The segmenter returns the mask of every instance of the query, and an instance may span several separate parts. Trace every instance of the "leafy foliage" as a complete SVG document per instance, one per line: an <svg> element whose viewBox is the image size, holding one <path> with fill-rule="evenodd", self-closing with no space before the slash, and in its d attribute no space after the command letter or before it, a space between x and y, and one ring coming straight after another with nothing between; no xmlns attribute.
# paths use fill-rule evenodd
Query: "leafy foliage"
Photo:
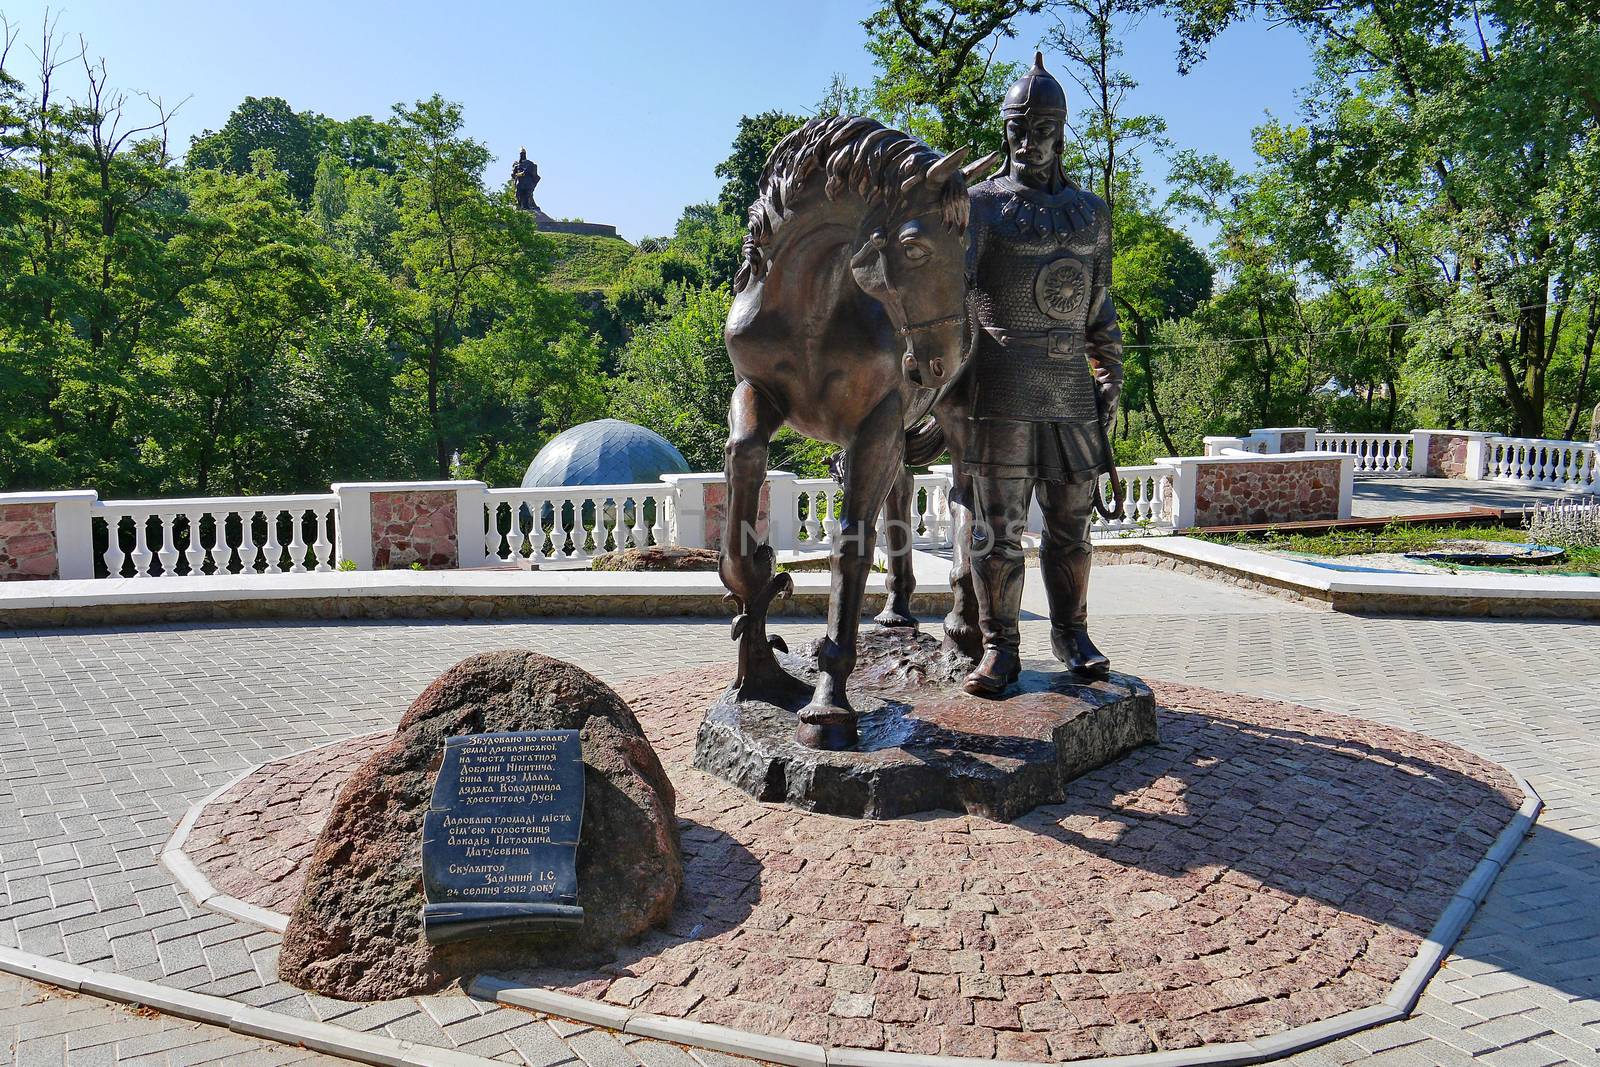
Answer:
<svg viewBox="0 0 1600 1067"><path fill-rule="evenodd" d="M782 138L803 124L805 120L800 116L775 110L740 118L729 157L715 167L715 174L725 180L717 205L722 212L742 219L746 210L756 197L759 179L768 156Z"/></svg>
<svg viewBox="0 0 1600 1067"><path fill-rule="evenodd" d="M57 36L48 27L37 71L27 82L0 59L0 351L0 483L9 488L92 485L107 495L281 491L320 488L337 478L447 476L453 468L515 480L527 458L551 433L604 412L600 347L573 298L545 283L554 250L529 217L481 185L487 150L460 135L460 109L436 97L399 109L392 120L339 123L291 110L281 99L247 99L219 132L201 137L182 167L167 152L165 110L134 120L130 100L109 88L103 67L91 64L76 98L65 101Z"/></svg>
<svg viewBox="0 0 1600 1067"><path fill-rule="evenodd" d="M167 144L168 109L112 89L104 66L65 51L52 23L23 74L12 28L0 26L0 487L95 486L107 495L312 490L338 478L464 475L511 482L549 434L607 412L663 430L699 468L719 468L732 375L720 332L744 235L744 216L769 150L803 118L779 109L742 117L721 165L717 200L686 207L671 233L638 243L540 232L504 189L485 186L486 147L464 136L461 108L435 95L379 117L327 118L273 96L247 97L220 128L197 136L180 163ZM1600 25L1584 4L1517 0L882 0L862 25L877 74L863 87L835 75L815 110L870 115L946 149L1001 147L1000 100L1020 69L996 56L1031 25L1072 102L1063 157L1069 176L1108 201L1114 226L1113 298L1125 333L1127 381L1114 443L1125 463L1198 450L1201 436L1280 424L1374 431L1431 425L1577 437L1600 412L1600 88ZM1132 114L1122 47L1142 18L1171 17L1180 35L1180 68L1204 62L1209 43L1242 18L1268 18L1300 30L1318 63L1298 113L1259 125L1249 168L1184 149L1161 116ZM820 475L831 450L784 431L774 443L773 465ZM1158 201L1145 176L1165 165L1173 195ZM1218 236L1202 249L1183 230L1194 218Z"/></svg>

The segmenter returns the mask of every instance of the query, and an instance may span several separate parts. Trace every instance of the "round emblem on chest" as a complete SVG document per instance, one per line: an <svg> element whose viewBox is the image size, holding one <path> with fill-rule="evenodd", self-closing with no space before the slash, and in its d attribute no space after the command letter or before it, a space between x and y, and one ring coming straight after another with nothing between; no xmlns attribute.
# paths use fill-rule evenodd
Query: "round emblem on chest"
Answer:
<svg viewBox="0 0 1600 1067"><path fill-rule="evenodd" d="M1063 257L1044 264L1035 277L1034 290L1037 306L1047 317L1063 321L1072 318L1084 305L1089 285L1089 273L1085 264L1075 258Z"/></svg>

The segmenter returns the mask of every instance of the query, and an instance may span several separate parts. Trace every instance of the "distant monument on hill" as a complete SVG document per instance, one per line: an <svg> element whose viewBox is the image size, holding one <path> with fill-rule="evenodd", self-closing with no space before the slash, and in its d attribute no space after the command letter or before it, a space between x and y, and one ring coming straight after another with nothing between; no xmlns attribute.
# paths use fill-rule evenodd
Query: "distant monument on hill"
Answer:
<svg viewBox="0 0 1600 1067"><path fill-rule="evenodd" d="M527 157L527 152L524 146L510 173L515 190L517 209L533 212L542 231L618 238L615 226L578 221L560 221L546 214L534 200L533 193L540 180L537 165Z"/></svg>

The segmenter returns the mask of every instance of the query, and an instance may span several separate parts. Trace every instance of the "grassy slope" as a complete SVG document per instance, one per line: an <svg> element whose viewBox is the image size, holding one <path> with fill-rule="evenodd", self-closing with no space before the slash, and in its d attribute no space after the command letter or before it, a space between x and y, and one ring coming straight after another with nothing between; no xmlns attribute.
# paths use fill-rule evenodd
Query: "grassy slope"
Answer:
<svg viewBox="0 0 1600 1067"><path fill-rule="evenodd" d="M1332 557L1354 556L1375 553L1400 553L1426 550L1444 541L1465 540L1527 543L1528 537L1525 530L1503 527L1451 525L1429 526L1392 526L1377 530L1336 531L1322 535L1271 534L1264 537L1229 535L1206 537L1202 539L1244 548L1262 548ZM1566 574L1600 574L1600 549L1568 549L1566 562L1556 565L1522 569L1529 573Z"/></svg>
<svg viewBox="0 0 1600 1067"><path fill-rule="evenodd" d="M555 245L557 257L547 282L553 288L571 291L600 291L609 293L624 268L637 251L633 246L622 239L571 234L552 233L544 235Z"/></svg>

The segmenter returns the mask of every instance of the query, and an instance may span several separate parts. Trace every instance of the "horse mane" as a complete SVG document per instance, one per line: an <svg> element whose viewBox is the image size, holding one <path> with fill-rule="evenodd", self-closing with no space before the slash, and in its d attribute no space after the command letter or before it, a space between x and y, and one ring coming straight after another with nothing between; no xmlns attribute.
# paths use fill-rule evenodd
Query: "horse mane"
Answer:
<svg viewBox="0 0 1600 1067"><path fill-rule="evenodd" d="M902 204L906 179L925 176L942 155L918 139L865 117L831 116L813 118L783 138L773 150L761 175L757 198L748 210L748 231L743 243L744 259L735 277L735 292L764 276L769 262L764 251L785 219L785 214L819 172L826 178L824 193L830 201L851 188L872 208L884 203L892 213ZM947 228L964 231L970 207L964 180L958 171L942 189L943 222Z"/></svg>

